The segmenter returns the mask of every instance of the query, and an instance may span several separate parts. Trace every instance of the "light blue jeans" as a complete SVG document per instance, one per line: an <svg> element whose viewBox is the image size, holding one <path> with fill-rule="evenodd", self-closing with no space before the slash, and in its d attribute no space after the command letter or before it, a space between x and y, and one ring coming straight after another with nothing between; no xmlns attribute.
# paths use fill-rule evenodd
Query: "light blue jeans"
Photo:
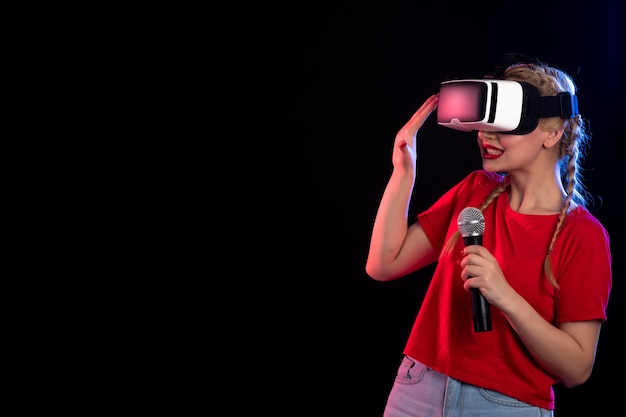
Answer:
<svg viewBox="0 0 626 417"><path fill-rule="evenodd" d="M505 416L520 417L554 417L553 411L536 407L500 393L461 382L431 369L406 355L400 364L396 378L387 401L383 416L388 417L501 417Z"/></svg>

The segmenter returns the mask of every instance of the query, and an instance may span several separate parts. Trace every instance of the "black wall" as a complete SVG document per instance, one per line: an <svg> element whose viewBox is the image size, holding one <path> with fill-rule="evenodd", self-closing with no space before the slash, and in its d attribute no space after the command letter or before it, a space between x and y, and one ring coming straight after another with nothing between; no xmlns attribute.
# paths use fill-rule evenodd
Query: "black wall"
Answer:
<svg viewBox="0 0 626 417"><path fill-rule="evenodd" d="M264 412L274 415L380 416L406 339L432 271L427 269L391 283L379 283L365 276L364 265L374 213L391 170L391 147L395 133L445 78L483 76L505 52L518 51L566 70L577 79L581 113L590 120L593 138L585 163L588 189L603 200L593 211L611 233L614 258L614 286L608 320L603 328L594 373L586 385L570 390L557 387L557 417L593 415L592 410L608 410L619 406L618 387L608 379L625 365L616 339L624 323L623 293L624 251L619 220L623 190L619 151L624 105L624 5L618 1L596 2L576 0L476 6L473 2L291 2L283 5L264 2L218 2L151 6L134 12L128 20L128 52L125 62L129 93L120 109L133 126L121 154L128 163L134 228L139 231L145 250L137 255L138 268L158 276L146 286L151 297L141 305L144 331L134 337L139 359L144 351L148 380L158 388L142 394L142 401L158 407L185 407L194 402L210 410L220 406L231 410L227 416ZM431 117L419 134L420 161L413 213L426 208L449 187L481 164L472 135L438 127ZM162 358L152 367L152 354Z"/></svg>

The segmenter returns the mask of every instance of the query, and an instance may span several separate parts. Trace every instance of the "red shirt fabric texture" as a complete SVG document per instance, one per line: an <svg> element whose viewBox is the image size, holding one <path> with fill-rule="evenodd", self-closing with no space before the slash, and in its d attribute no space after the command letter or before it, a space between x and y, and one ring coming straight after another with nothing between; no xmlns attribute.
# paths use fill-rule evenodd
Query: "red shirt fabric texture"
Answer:
<svg viewBox="0 0 626 417"><path fill-rule="evenodd" d="M606 313L612 281L609 235L600 222L584 208L578 206L567 215L551 256L552 269L561 289L553 288L544 272L544 262L558 219L558 215L529 215L517 213L509 207L508 191L499 195L495 201L484 210L485 228L481 244L494 255L510 285L533 306L540 315L555 326L563 322L607 319ZM459 261L464 243L460 237L457 246L451 254L439 260L409 336L404 352L429 367L461 381L505 394L541 408L554 409L555 403L553 387L558 381L537 364L504 316L497 308L491 306L492 331L474 332L470 296L463 286ZM446 193L428 209L416 216L432 245L440 251L450 236L458 230L457 217L465 207L479 207L501 179L500 175L478 170L471 173Z"/></svg>

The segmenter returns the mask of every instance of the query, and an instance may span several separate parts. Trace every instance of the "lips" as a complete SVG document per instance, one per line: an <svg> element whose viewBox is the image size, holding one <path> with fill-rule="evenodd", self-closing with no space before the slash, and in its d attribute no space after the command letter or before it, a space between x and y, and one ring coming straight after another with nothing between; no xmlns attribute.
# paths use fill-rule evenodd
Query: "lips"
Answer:
<svg viewBox="0 0 626 417"><path fill-rule="evenodd" d="M483 145L483 158L488 159L496 159L500 157L503 153L503 150L497 148L487 144Z"/></svg>

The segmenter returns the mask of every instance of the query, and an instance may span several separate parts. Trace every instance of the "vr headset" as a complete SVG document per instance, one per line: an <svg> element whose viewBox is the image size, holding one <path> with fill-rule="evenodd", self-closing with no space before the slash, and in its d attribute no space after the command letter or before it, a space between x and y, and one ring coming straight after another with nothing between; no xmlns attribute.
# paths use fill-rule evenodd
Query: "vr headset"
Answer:
<svg viewBox="0 0 626 417"><path fill-rule="evenodd" d="M578 115L578 104L577 97L567 92L562 92L555 96L541 96L539 90L533 85L528 83L509 80L486 78L484 79L465 79L444 81L441 85L439 93L439 102L437 112L437 123L443 126L462 131L483 131L522 135L533 131L537 126L540 118L552 117L556 116L567 119Z"/></svg>

